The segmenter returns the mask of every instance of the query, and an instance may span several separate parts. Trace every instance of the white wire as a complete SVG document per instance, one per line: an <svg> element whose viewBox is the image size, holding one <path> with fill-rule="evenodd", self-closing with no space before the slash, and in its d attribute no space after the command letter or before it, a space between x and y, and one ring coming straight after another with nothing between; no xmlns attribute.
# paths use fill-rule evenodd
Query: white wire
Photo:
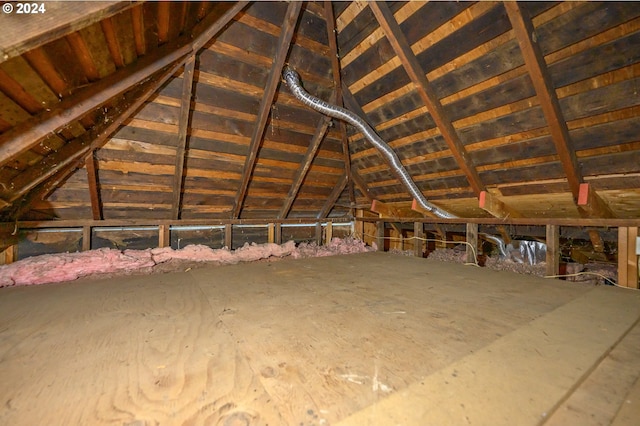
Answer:
<svg viewBox="0 0 640 426"><path fill-rule="evenodd" d="M464 244L468 245L471 249L473 253L474 259L473 264L469 262L462 264L468 266L474 266L479 267L476 249L473 245L465 241L444 240L440 239L435 239L419 237L414 236L405 238L395 237L378 237L374 235L363 233L363 236L367 236L376 239L381 238L385 239L402 241L413 240L431 241L438 242L449 243Z"/></svg>
<svg viewBox="0 0 640 426"><path fill-rule="evenodd" d="M385 239L403 241L415 239L425 241L430 241L448 243L466 244L472 249L474 257L475 263L465 263L463 265L480 267L477 256L475 247L471 244L465 241L459 241L436 239L431 239L413 236L405 238L403 237L379 237L371 234L363 233L363 236L367 236L376 239L381 238ZM617 287L632 290L640 290L635 288L622 286L614 282L615 281L611 278L595 272L584 271L578 273L570 274L550 275L542 277L544 278L558 278L573 277L583 275L595 275L602 278L606 281L608 281Z"/></svg>

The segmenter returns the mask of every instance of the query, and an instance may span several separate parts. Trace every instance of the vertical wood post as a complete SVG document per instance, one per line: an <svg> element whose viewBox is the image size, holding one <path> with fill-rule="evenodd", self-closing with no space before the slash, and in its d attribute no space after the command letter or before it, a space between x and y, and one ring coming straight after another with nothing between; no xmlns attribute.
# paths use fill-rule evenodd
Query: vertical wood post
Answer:
<svg viewBox="0 0 640 426"><path fill-rule="evenodd" d="M226 224L225 227L224 240L224 244L230 251L232 248L232 224Z"/></svg>
<svg viewBox="0 0 640 426"><path fill-rule="evenodd" d="M170 241L170 225L161 224L160 226L159 224L159 240L158 247L161 247L159 248L170 246L171 242Z"/></svg>
<svg viewBox="0 0 640 426"><path fill-rule="evenodd" d="M325 232L325 245L328 245L331 241L333 237L332 226L332 222L330 221L328 221L326 225Z"/></svg>
<svg viewBox="0 0 640 426"><path fill-rule="evenodd" d="M10 246L0 253L0 264L9 264L14 262L18 260L17 245L18 244Z"/></svg>
<svg viewBox="0 0 640 426"><path fill-rule="evenodd" d="M638 256L636 253L636 240L638 236L638 227L618 227L618 285L633 288L639 288L638 267Z"/></svg>
<svg viewBox="0 0 640 426"><path fill-rule="evenodd" d="M378 247L377 251L385 251L385 222L383 221L380 221L376 222L376 243Z"/></svg>
<svg viewBox="0 0 640 426"><path fill-rule="evenodd" d="M321 245L322 243L322 226L321 222L317 222L315 226L315 240L317 245Z"/></svg>
<svg viewBox="0 0 640 426"><path fill-rule="evenodd" d="M85 226L83 227L82 242L82 251L86 251L91 250L91 248L92 228L89 226Z"/></svg>
<svg viewBox="0 0 640 426"><path fill-rule="evenodd" d="M282 227L281 223L275 223L274 226L274 242L277 244L282 244Z"/></svg>
<svg viewBox="0 0 640 426"><path fill-rule="evenodd" d="M269 223L268 226L268 243L274 243L275 241L275 224L273 223Z"/></svg>
<svg viewBox="0 0 640 426"><path fill-rule="evenodd" d="M478 245L478 224L472 223L466 223L466 242L468 243L466 246L466 263L476 263L476 256Z"/></svg>
<svg viewBox="0 0 640 426"><path fill-rule="evenodd" d="M425 235L424 230L424 224L420 222L414 222L414 256L419 257L423 257L424 247L424 239L423 241Z"/></svg>
<svg viewBox="0 0 640 426"><path fill-rule="evenodd" d="M546 225L546 243L547 247L546 252L546 276L558 275L559 273L560 247L559 249L559 226L555 225Z"/></svg>

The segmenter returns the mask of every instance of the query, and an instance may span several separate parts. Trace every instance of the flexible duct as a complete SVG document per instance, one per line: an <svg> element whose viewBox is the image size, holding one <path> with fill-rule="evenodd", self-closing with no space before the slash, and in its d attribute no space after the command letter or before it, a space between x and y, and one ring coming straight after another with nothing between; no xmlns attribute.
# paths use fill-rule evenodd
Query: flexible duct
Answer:
<svg viewBox="0 0 640 426"><path fill-rule="evenodd" d="M370 143L378 149L398 176L411 195L415 198L422 208L430 212L440 218L456 218L458 217L442 209L427 201L404 167L396 154L377 134L362 118L348 110L339 106L330 104L306 92L301 85L298 73L286 66L283 71L283 77L294 96L304 104L325 115L345 121L360 130Z"/></svg>

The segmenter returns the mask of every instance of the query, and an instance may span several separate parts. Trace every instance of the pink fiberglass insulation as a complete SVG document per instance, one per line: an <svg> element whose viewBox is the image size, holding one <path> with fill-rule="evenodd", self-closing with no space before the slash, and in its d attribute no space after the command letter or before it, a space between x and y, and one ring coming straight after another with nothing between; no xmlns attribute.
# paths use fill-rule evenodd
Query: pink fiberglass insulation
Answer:
<svg viewBox="0 0 640 426"><path fill-rule="evenodd" d="M183 261L212 262L219 264L231 264L252 261L274 257L279 258L289 256L296 258L328 256L340 254L358 253L373 250L361 241L351 238L343 239L335 238L326 246L302 243L297 248L293 240L281 245L271 243L265 244L247 244L233 251L225 249L212 249L203 245L190 245L176 251L169 247L143 250L126 250L122 252L118 250L105 248L83 252L41 255L24 259L8 265L0 265L0 287L42 284L74 280L78 278L95 274L116 273L126 273L143 270L152 271L154 266L173 260Z"/></svg>

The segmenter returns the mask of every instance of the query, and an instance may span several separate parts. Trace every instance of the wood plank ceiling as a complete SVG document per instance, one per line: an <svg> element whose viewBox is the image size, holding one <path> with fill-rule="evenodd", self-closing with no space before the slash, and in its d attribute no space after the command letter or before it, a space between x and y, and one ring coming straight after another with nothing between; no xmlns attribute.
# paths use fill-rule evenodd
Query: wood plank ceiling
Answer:
<svg viewBox="0 0 640 426"><path fill-rule="evenodd" d="M640 8L632 2L354 2L139 2L61 3L40 16L59 23L48 30L15 14L2 18L17 30L0 37L0 220L33 219L109 219L270 218L343 216L375 199L401 209L409 209L412 199L378 153L354 128L327 118L299 104L281 80L282 66L288 64L299 72L306 90L319 97L342 105L364 117L393 148L428 200L461 217L640 217Z"/></svg>

